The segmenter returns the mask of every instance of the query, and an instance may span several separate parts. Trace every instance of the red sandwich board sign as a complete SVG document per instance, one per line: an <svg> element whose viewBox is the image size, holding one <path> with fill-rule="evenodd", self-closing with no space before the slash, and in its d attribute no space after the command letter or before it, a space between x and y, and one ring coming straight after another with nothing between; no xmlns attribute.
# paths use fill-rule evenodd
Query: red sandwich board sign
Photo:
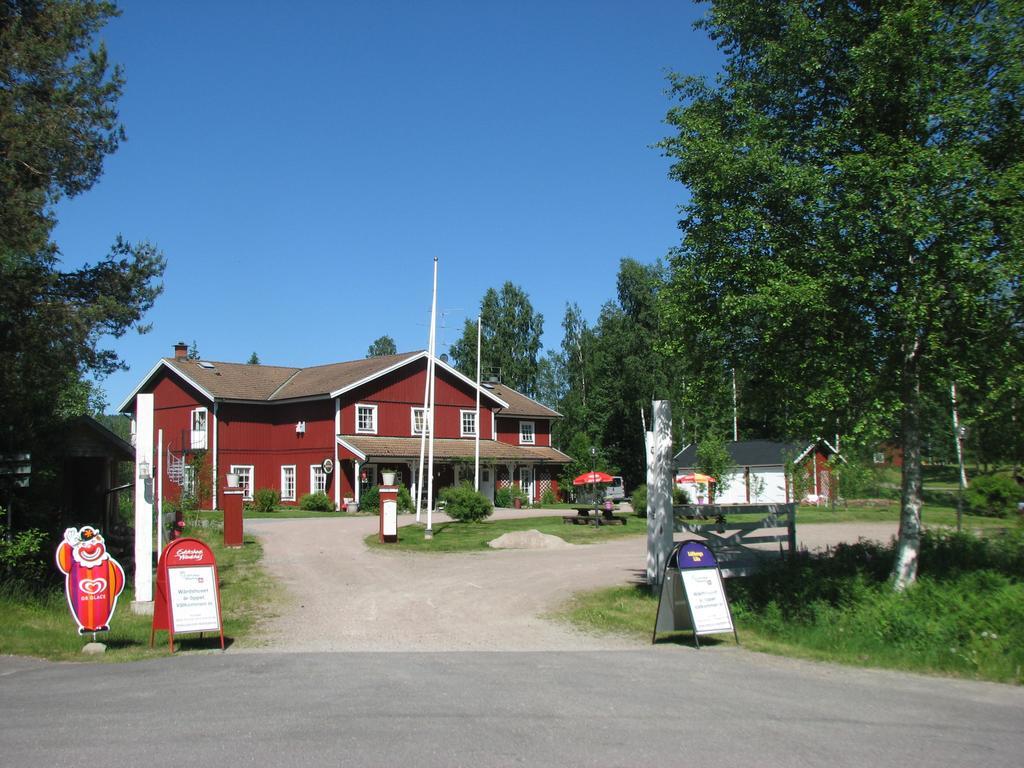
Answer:
<svg viewBox="0 0 1024 768"><path fill-rule="evenodd" d="M159 630L168 631L170 649L173 654L175 634L219 631L222 651L225 647L221 613L217 566L213 553L205 543L193 538L183 538L170 542L160 555L157 571L157 582L150 645L154 644L155 633Z"/></svg>

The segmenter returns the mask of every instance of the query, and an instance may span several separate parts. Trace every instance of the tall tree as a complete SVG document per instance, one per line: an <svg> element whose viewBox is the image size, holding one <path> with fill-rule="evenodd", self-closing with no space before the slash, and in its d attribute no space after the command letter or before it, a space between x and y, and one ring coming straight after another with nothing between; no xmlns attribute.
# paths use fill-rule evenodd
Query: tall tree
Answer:
<svg viewBox="0 0 1024 768"><path fill-rule="evenodd" d="M397 353L397 349L394 339L387 334L376 339L369 347L367 351L367 358L372 357L393 355Z"/></svg>
<svg viewBox="0 0 1024 768"><path fill-rule="evenodd" d="M534 311L528 295L522 288L507 280L498 292L492 288L487 290L481 302L480 313L482 320L481 367L485 374L493 373L499 376L504 383L529 396L537 394L543 315ZM462 336L450 347L450 353L458 370L471 377L475 377L477 349L477 324L474 318L465 320Z"/></svg>
<svg viewBox="0 0 1024 768"><path fill-rule="evenodd" d="M666 345L686 361L691 382L732 367L743 369L760 397L776 406L780 428L805 435L837 425L842 433L872 421L894 424L904 454L899 549L893 577L899 590L916 578L921 526L921 410L929 396L937 400L951 379L974 379L980 354L1005 354L999 339L1012 339L1009 352L1020 359L1022 246L1024 231L1024 114L1024 8L1020 0L938 3L926 0L874 3L720 0L701 24L727 57L723 73L713 86L698 77L672 76L671 86L680 103L667 116L676 132L660 144L673 163L670 175L691 189L680 224L684 242L671 256L672 286L662 296L663 318L680 331Z"/></svg>
<svg viewBox="0 0 1024 768"><path fill-rule="evenodd" d="M253 351L248 360L247 359L247 364L252 365L259 365L260 361L259 357L256 351Z"/></svg>
<svg viewBox="0 0 1024 768"><path fill-rule="evenodd" d="M8 0L0 5L0 452L30 449L38 456L58 433L53 424L63 416L89 408L92 377L102 377L123 365L114 350L102 347L105 337L118 338L132 328L145 332L141 319L160 292L164 260L154 246L117 239L108 256L75 270L61 271L57 247L50 240L56 201L87 191L99 177L105 157L116 150L124 135L115 110L123 83L119 68L109 69L105 48L94 39L105 23L119 12L111 3L82 0Z"/></svg>

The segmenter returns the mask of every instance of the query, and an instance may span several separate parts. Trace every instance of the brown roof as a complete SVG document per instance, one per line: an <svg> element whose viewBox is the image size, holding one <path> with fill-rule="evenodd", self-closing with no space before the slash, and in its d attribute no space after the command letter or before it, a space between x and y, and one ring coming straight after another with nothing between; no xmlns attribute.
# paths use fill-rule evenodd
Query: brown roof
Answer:
<svg viewBox="0 0 1024 768"><path fill-rule="evenodd" d="M164 358L164 362L217 399L271 401L309 397L324 396L369 377L420 353L415 352L305 368L300 368Z"/></svg>
<svg viewBox="0 0 1024 768"><path fill-rule="evenodd" d="M163 362L214 397L220 399L267 400L301 369L285 367L164 358Z"/></svg>
<svg viewBox="0 0 1024 768"><path fill-rule="evenodd" d="M491 440L480 440L480 460L493 461L499 460L540 463L567 463L572 459L554 448L518 446ZM381 458L419 458L421 439L417 437L388 437L357 435L342 435L341 439L356 448L365 455ZM442 459L474 459L475 443L473 439L439 438L434 440L434 457Z"/></svg>
<svg viewBox="0 0 1024 768"><path fill-rule="evenodd" d="M561 418L560 414L536 401L505 385L497 383L483 383L484 387L509 404L509 408L503 408L497 412L499 416L520 416L554 418Z"/></svg>
<svg viewBox="0 0 1024 768"><path fill-rule="evenodd" d="M305 368L173 358L163 358L160 362L197 386L214 399L272 402L306 398L325 397L423 355L423 350ZM560 414L504 384L483 384L483 389L509 406L498 411L498 415L540 418L560 418ZM147 377L120 407L127 408L135 396L146 385ZM159 366L149 374L156 374Z"/></svg>

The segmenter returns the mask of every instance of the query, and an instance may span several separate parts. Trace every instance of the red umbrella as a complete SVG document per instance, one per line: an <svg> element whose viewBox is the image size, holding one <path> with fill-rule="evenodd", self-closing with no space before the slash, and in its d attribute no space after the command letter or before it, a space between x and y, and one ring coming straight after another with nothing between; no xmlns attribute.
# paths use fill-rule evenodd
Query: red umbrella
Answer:
<svg viewBox="0 0 1024 768"><path fill-rule="evenodd" d="M716 482L715 478L701 473L694 473L692 474L676 476L676 483L714 483Z"/></svg>
<svg viewBox="0 0 1024 768"><path fill-rule="evenodd" d="M577 477L573 480L573 484L577 486L590 484L605 483L609 483L613 480L612 476L602 472L588 472Z"/></svg>

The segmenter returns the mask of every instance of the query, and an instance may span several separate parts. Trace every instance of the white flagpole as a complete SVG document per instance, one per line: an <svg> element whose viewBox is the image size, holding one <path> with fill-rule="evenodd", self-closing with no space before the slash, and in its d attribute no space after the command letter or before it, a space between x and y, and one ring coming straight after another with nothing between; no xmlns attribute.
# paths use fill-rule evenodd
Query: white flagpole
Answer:
<svg viewBox="0 0 1024 768"><path fill-rule="evenodd" d="M430 345L428 360L428 373L429 407L427 413L429 427L429 439L427 477L427 507L426 528L424 534L424 539L432 539L433 486L435 406L436 402L435 367L437 283L437 257L434 261L433 294L432 299Z"/></svg>
<svg viewBox="0 0 1024 768"><path fill-rule="evenodd" d="M482 318L478 314L478 324L476 386L475 449L475 491L480 492L480 433L481 429L480 412L481 365Z"/></svg>
<svg viewBox="0 0 1024 768"><path fill-rule="evenodd" d="M430 351L433 345L433 326L428 336L428 347L427 351L423 407L421 427L421 441L419 457L418 474L415 491L416 501L415 507L416 513L416 522L419 523L421 519L421 504L423 493L424 466L426 445L427 427L427 415L429 404L430 358Z"/></svg>

